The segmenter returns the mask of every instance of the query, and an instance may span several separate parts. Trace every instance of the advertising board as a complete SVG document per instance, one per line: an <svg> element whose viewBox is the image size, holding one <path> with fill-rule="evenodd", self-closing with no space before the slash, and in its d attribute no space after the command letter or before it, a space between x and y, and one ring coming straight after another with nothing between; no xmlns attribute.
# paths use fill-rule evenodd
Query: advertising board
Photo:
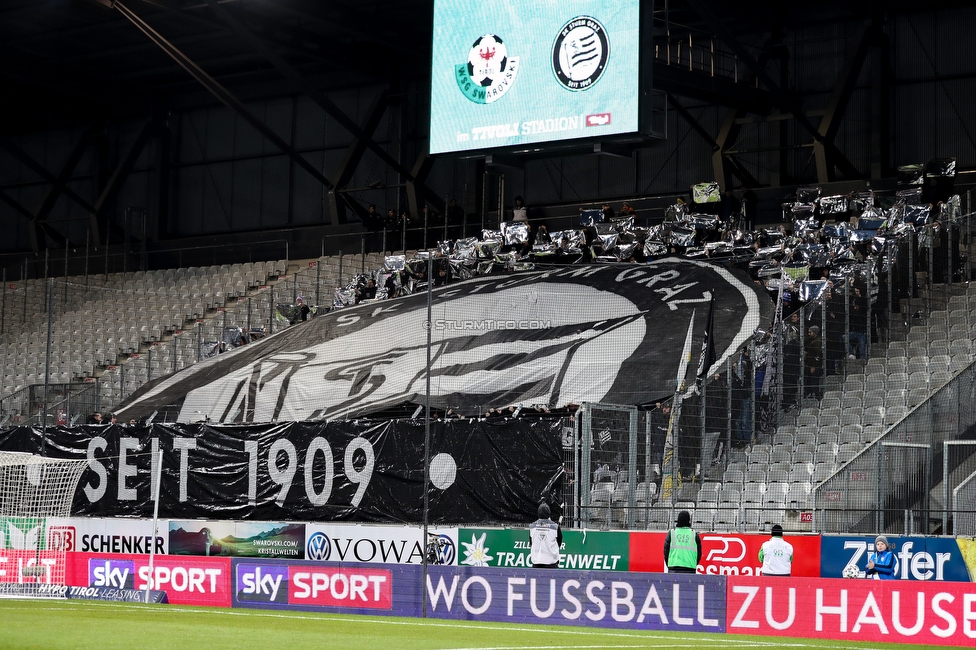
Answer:
<svg viewBox="0 0 976 650"><path fill-rule="evenodd" d="M719 576L660 575L594 571L555 571L539 569L495 569L431 565L426 580L429 618L579 625L599 627L720 632L725 629L725 580ZM420 616L423 573L420 566L399 564L345 565L300 561L234 559L233 605L237 607L408 616Z"/></svg>
<svg viewBox="0 0 976 650"><path fill-rule="evenodd" d="M904 580L976 582L976 542L967 538L888 536L887 538L896 559L896 578ZM874 536L828 536L824 535L821 542L821 577L842 577L846 568L851 565L858 569L861 577L865 576L869 553L874 552Z"/></svg>
<svg viewBox="0 0 976 650"><path fill-rule="evenodd" d="M740 576L727 578L728 633L829 639L868 642L976 646L976 587L971 583L933 583L890 581L823 579L768 579Z"/></svg>
<svg viewBox="0 0 976 650"><path fill-rule="evenodd" d="M460 0L436 0L434 7L431 89L430 154L637 132L639 127L640 3L636 0L493 0L477 3Z"/></svg>
<svg viewBox="0 0 976 650"><path fill-rule="evenodd" d="M51 551L43 550L0 549L0 583L49 583L56 582L56 576L60 574L61 570L59 563L63 561L57 554ZM45 567L43 571L39 576L34 576L35 566Z"/></svg>
<svg viewBox="0 0 976 650"><path fill-rule="evenodd" d="M758 557L762 544L771 538L767 535L730 533L699 533L702 540L702 559L697 572L708 575L761 575L761 566ZM630 571L664 572L663 549L666 533L652 532L630 533ZM820 577L820 536L795 536L787 535L783 538L794 546L792 576Z"/></svg>
<svg viewBox="0 0 976 650"><path fill-rule="evenodd" d="M229 556L242 557L283 557L303 559L305 551L305 524L291 523L256 522L204 521L197 520L187 521L174 520L169 522L169 552L174 555Z"/></svg>
<svg viewBox="0 0 976 650"><path fill-rule="evenodd" d="M460 528L458 532L459 549L458 566L484 566L518 568L531 567L528 529ZM583 570L629 571L629 533L573 530L563 530L563 542L560 552L560 568Z"/></svg>
<svg viewBox="0 0 976 650"><path fill-rule="evenodd" d="M428 576L428 617L474 620L577 625L600 627L682 631L725 631L725 579L715 576L644 574L590 571L555 571L543 569L520 569L488 570L471 567L446 568L432 567Z"/></svg>
<svg viewBox="0 0 976 650"><path fill-rule="evenodd" d="M201 557L155 556L150 575L149 558L143 555L97 554L76 552L67 554L65 578L67 586L97 587L144 590L151 575L154 581L153 589L166 592L170 604L229 607L231 603L231 558Z"/></svg>
<svg viewBox="0 0 976 650"><path fill-rule="evenodd" d="M429 528L427 542L423 541L423 528L413 526L353 525L308 523L306 527L305 557L310 560L340 562L414 564L422 564L425 552L430 554L428 562L432 564L457 565L458 533L457 528Z"/></svg>
<svg viewBox="0 0 976 650"><path fill-rule="evenodd" d="M420 591L422 572L420 566L396 564L361 566L309 561L261 560L233 559L233 602L235 607L283 609L337 613L409 616L419 616L421 612Z"/></svg>
<svg viewBox="0 0 976 650"><path fill-rule="evenodd" d="M47 547L53 550L61 550L69 552L109 553L122 554L149 554L151 549L158 554L168 553L168 521L160 520L154 537L152 519L71 517L73 518L49 518L47 524Z"/></svg>

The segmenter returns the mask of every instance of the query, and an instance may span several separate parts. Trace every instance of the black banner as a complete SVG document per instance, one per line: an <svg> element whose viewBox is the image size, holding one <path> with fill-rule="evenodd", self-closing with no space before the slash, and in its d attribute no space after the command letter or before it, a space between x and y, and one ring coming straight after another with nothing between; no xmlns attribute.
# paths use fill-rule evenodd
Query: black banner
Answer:
<svg viewBox="0 0 976 650"><path fill-rule="evenodd" d="M345 521L419 523L423 521L424 471L424 423L420 420L354 421L231 426L159 424L143 427L104 425L46 429L46 455L90 460L73 500L72 515L152 517L151 480L161 448L163 455L160 517L178 519L198 518L279 521ZM452 420L431 422L429 521L435 524L521 522L533 520L541 498L557 504L564 470L561 458L561 421L557 419L508 420ZM0 450L39 453L42 434L40 428L20 427L0 432Z"/></svg>

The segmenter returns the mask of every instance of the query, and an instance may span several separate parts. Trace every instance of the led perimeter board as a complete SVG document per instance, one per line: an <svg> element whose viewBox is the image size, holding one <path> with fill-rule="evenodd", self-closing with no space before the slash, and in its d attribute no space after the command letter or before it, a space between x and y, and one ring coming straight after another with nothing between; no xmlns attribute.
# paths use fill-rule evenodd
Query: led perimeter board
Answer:
<svg viewBox="0 0 976 650"><path fill-rule="evenodd" d="M563 140L616 138L648 129L640 109L650 103L641 99L650 93L650 61L641 69L642 15L653 20L653 3L624 0L435 0L433 24L430 143L430 154L528 146Z"/></svg>

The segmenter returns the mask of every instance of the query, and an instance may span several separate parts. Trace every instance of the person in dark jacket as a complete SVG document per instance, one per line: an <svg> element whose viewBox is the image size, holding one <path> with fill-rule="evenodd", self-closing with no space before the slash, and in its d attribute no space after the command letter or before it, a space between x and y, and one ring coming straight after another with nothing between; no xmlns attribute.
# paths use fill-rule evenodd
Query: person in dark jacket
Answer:
<svg viewBox="0 0 976 650"><path fill-rule="evenodd" d="M296 299L297 320L306 321L310 312L310 309L304 301L303 296L298 296Z"/></svg>
<svg viewBox="0 0 976 650"><path fill-rule="evenodd" d="M804 349L805 355L805 378L804 391L807 396L812 396L818 399L822 398L823 390L821 386L823 355L822 341L819 327L815 325L809 327Z"/></svg>
<svg viewBox="0 0 976 650"><path fill-rule="evenodd" d="M693 574L697 572L697 567L702 557L702 545L700 535L691 529L691 517L689 512L684 510L678 513L675 529L668 532L664 544L664 561L669 573L686 573Z"/></svg>

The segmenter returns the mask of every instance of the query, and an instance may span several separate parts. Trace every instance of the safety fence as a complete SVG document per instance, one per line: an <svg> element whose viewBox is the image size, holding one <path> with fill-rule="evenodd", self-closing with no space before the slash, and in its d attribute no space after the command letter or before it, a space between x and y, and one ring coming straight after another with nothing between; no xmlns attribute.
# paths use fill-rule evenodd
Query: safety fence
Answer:
<svg viewBox="0 0 976 650"><path fill-rule="evenodd" d="M886 412L863 417L889 418L888 411L896 411L889 426L861 452L838 469L815 490L815 530L826 532L861 532L869 530L910 534L953 533L956 519L967 520L976 508L976 502L964 498L949 499L957 494L953 489L974 473L976 444L962 438L971 437L976 420L973 391L976 369L970 365L954 375L942 370L929 372L928 385L923 383L920 388L929 394L919 403L902 407L886 406ZM904 389L888 388L892 392Z"/></svg>

